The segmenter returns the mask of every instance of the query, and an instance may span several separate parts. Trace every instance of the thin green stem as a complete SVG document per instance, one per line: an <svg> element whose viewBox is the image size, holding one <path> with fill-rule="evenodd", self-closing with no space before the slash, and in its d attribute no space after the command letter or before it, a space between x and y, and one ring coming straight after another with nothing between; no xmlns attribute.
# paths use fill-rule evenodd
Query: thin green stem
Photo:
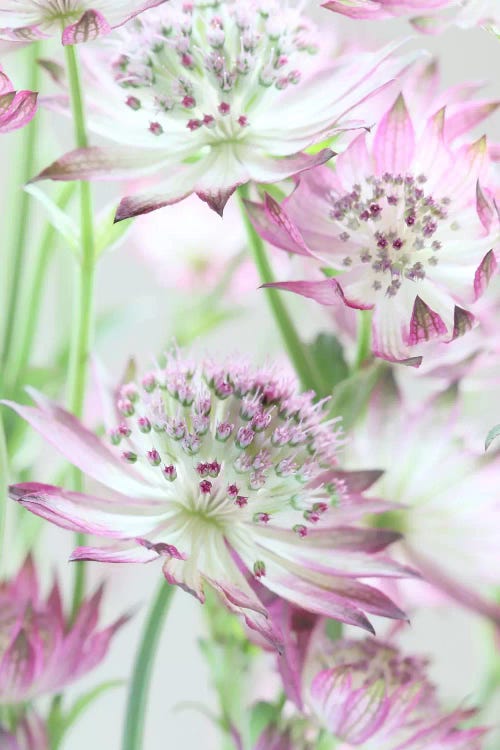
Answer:
<svg viewBox="0 0 500 750"><path fill-rule="evenodd" d="M31 203L30 196L24 189L24 184L34 176L36 159L36 151L39 117L38 115L23 129L19 172L20 184L19 188L20 192L17 211L17 217L10 217L15 227L12 249L10 281L6 290L7 296L2 361L6 363L14 337L15 329L22 279L26 264L27 235L30 222L29 216ZM39 43L32 43L27 49L27 63L29 67L29 74L28 89L36 92L39 88L40 68L37 62L39 54Z"/></svg>
<svg viewBox="0 0 500 750"><path fill-rule="evenodd" d="M354 372L357 372L368 358L370 354L371 346L371 336L372 314L372 310L360 310L358 313L358 333L356 354L353 366Z"/></svg>
<svg viewBox="0 0 500 750"><path fill-rule="evenodd" d="M6 392L11 393L24 382L23 375L28 365L39 318L43 292L47 277L47 271L57 238L57 231L53 225L48 222L36 254L33 267L25 297L26 303L26 312L18 327L18 334L11 348L5 374ZM68 183L62 189L56 202L60 209L65 209L76 189L76 183Z"/></svg>
<svg viewBox="0 0 500 750"><path fill-rule="evenodd" d="M7 449L2 415L0 410L0 570L2 570L5 557L6 557L5 544L6 521L8 497L8 478L9 474Z"/></svg>
<svg viewBox="0 0 500 750"><path fill-rule="evenodd" d="M292 320L281 297L281 293L274 289L266 288L267 297L276 322L293 365L304 389L311 389L318 393L322 392L321 382L308 353L296 330ZM251 251L262 282L266 284L276 281L262 240L255 230L245 210L244 201L248 194L247 186L241 186L238 190L243 218Z"/></svg>
<svg viewBox="0 0 500 750"><path fill-rule="evenodd" d="M162 581L148 615L139 649L136 656L129 688L122 743L122 750L143 750L143 744L145 721L149 690L155 655L164 623L175 589L173 585L169 585Z"/></svg>
<svg viewBox="0 0 500 750"><path fill-rule="evenodd" d="M95 249L91 187L87 181L81 181L80 186L80 233L81 251L78 272L76 304L71 341L68 380L68 404L70 411L78 417L82 416L87 378L87 365L92 336L95 257ZM88 146L85 122L83 95L76 52L72 45L65 48L76 144L79 149ZM75 568L75 578L72 613L74 618L83 598L85 586L85 571L83 563L79 563ZM83 491L83 478L80 472L73 470L73 486L76 491ZM77 544L84 544L84 536L77 535Z"/></svg>

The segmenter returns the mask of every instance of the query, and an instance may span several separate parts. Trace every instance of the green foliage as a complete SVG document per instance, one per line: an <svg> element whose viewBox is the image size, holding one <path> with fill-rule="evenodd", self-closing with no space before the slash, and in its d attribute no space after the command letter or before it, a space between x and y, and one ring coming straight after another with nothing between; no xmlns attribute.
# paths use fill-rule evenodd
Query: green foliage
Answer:
<svg viewBox="0 0 500 750"><path fill-rule="evenodd" d="M339 383L334 390L330 404L330 409L332 416L342 416L344 429L349 430L363 414L368 404L370 396L384 371L385 367L382 363L374 363L367 367L358 371Z"/></svg>
<svg viewBox="0 0 500 750"><path fill-rule="evenodd" d="M62 700L59 697L54 700L48 722L48 728L51 750L57 750L59 747L63 738L68 730L93 703L102 695L106 692L117 687L121 687L125 685L124 680L114 680L105 682L93 688L93 689L79 697L66 712L63 708Z"/></svg>
<svg viewBox="0 0 500 750"><path fill-rule="evenodd" d="M317 337L313 343L309 345L309 353L315 365L321 376L321 379L324 385L324 391L321 395L330 395L333 389L342 381L348 377L349 373L349 368L344 357L343 348L340 342L333 334L321 333Z"/></svg>

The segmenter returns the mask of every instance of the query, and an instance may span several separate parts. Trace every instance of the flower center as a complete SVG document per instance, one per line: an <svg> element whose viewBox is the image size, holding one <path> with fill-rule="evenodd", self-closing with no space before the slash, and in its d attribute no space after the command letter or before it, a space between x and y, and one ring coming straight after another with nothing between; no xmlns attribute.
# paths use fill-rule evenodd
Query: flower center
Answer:
<svg viewBox="0 0 500 750"><path fill-rule="evenodd" d="M342 264L347 268L360 262L368 267L373 275L373 290L382 291L388 296L395 296L405 279L412 281L423 280L429 268L437 265L443 229L458 230L458 224L448 219L449 198L445 197L437 199L423 189L427 179L424 175L394 175L386 173L381 177L369 177L361 184L354 184L351 190L340 197L332 195L330 216L341 231L337 238L346 244L347 252ZM356 244L356 251L349 252L352 243Z"/></svg>
<svg viewBox="0 0 500 750"><path fill-rule="evenodd" d="M113 65L115 81L123 88L134 91L123 98L126 106L147 116L144 126L156 137L180 129L198 134L206 145L243 140L252 124L252 115L263 102L273 101L279 92L300 82L302 59L317 51L311 28L295 10L280 8L272 2L235 0L231 2L168 3L155 14L136 20L122 36L121 53Z"/></svg>

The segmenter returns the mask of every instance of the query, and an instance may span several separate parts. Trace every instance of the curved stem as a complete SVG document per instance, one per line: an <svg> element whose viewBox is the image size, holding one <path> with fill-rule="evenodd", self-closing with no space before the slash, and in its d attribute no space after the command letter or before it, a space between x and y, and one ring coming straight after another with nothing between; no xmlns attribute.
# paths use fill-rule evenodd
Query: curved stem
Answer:
<svg viewBox="0 0 500 750"><path fill-rule="evenodd" d="M11 394L14 389L18 389L28 364L37 326L44 287L47 277L47 270L56 241L57 231L53 225L49 223L46 227L36 255L33 268L25 298L28 302L24 318L19 326L17 341L13 342L6 366L5 384L6 392ZM76 188L76 183L69 183L63 187L56 204L63 209L67 206Z"/></svg>
<svg viewBox="0 0 500 750"><path fill-rule="evenodd" d="M318 394L322 394L322 385L309 354L299 336L279 292L274 289L266 288L265 290L276 322L293 365L304 389L312 389ZM238 190L243 218L251 251L262 282L272 284L275 280L274 275L262 240L255 230L245 210L243 199L247 197L247 186L241 186Z"/></svg>
<svg viewBox="0 0 500 750"><path fill-rule="evenodd" d="M372 310L360 310L358 313L358 329L357 348L353 368L355 372L359 370L363 364L368 358L370 354L371 344L371 336L372 314Z"/></svg>
<svg viewBox="0 0 500 750"><path fill-rule="evenodd" d="M142 750L147 702L155 654L159 641L165 618L174 593L174 586L162 581L149 613L143 633L141 642L134 665L128 695L122 744L122 750Z"/></svg>
<svg viewBox="0 0 500 750"><path fill-rule="evenodd" d="M82 416L87 378L87 364L92 337L95 251L92 198L90 184L83 180L80 184L80 237L81 247L80 264L78 270L78 287L71 342L68 381L68 404L70 411L78 417ZM85 121L83 95L76 52L72 45L65 48L76 144L79 149L88 146ZM72 613L75 616L81 603L85 587L85 567L80 562L75 568L75 580ZM83 478L79 471L73 470L73 486L76 491L83 491ZM77 534L77 542L80 546L84 541L84 536Z"/></svg>
<svg viewBox="0 0 500 750"><path fill-rule="evenodd" d="M23 140L21 148L21 163L19 172L20 184L20 192L18 207L17 222L15 216L9 219L14 222L15 230L12 251L12 267L10 281L7 287L7 299L5 317L4 339L2 360L6 363L13 340L15 328L15 322L20 296L21 282L26 263L26 251L28 230L30 223L29 217L31 201L30 196L24 189L24 184L34 176L35 168L37 139L39 116L36 116L23 130ZM28 62L30 77L28 83L29 90L37 91L39 87L40 69L37 60L39 53L39 43L31 43L27 50Z"/></svg>

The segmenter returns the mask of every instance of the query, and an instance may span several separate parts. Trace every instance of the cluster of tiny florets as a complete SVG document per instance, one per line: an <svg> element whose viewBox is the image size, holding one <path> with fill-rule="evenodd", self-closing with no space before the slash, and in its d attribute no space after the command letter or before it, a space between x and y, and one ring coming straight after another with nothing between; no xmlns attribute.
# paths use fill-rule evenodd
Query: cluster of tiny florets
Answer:
<svg viewBox="0 0 500 750"><path fill-rule="evenodd" d="M369 266L374 273L373 290L383 290L387 296L394 296L398 291L404 279L415 281L424 279L429 268L437 265L441 242L438 238L440 229L444 227L454 230L460 228L455 220L448 221L449 198L444 197L437 199L423 189L427 179L424 175L394 175L386 173L381 177L369 177L361 184L354 184L350 191L339 197L336 193L332 194L330 216L341 230L337 238L346 244L346 250L350 242L355 242L358 248L355 254L347 253L342 264L348 268L360 262Z"/></svg>
<svg viewBox="0 0 500 750"><path fill-rule="evenodd" d="M251 123L251 112L271 90L280 91L301 81L301 59L317 51L314 28L291 8L285 10L271 2L234 0L230 2L180 2L173 0L154 13L137 19L122 33L119 45L120 52L113 62L114 79L126 92L124 102L127 107L150 118L144 124L155 137L180 126L192 132L199 131L211 141L238 139L244 137L244 131Z"/></svg>
<svg viewBox="0 0 500 750"><path fill-rule="evenodd" d="M168 360L166 367L147 373L140 384L128 383L120 387L116 405L121 421L109 434L111 442L120 450L123 461L157 473L149 476L161 483L167 498L190 514L202 515L221 525L242 521L260 524L281 523L280 515L284 513L299 538L306 536L310 526L318 523L328 508L339 503L346 493L344 483L337 478L313 488L307 486L323 472L335 467L342 434L337 419L325 421L325 402L315 403L313 392L297 394L294 383L270 369L254 371L244 364L218 365L208 361L200 368L181 361L175 356ZM258 564L254 572L258 576L265 574Z"/></svg>

